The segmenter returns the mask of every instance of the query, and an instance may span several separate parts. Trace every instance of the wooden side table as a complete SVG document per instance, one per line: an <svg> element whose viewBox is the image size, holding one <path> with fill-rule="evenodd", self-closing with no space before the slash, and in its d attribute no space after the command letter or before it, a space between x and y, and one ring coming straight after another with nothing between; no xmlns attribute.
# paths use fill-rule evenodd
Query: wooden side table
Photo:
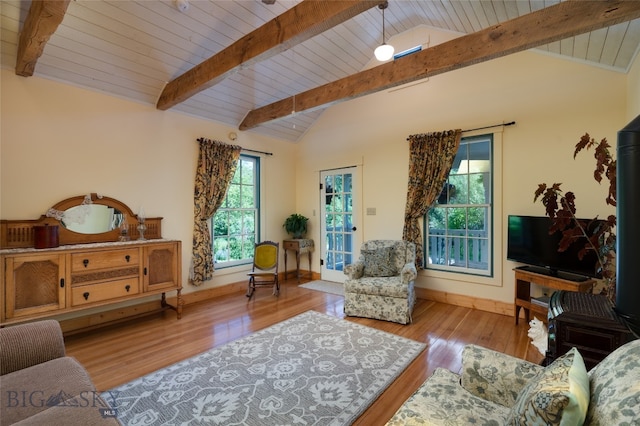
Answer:
<svg viewBox="0 0 640 426"><path fill-rule="evenodd" d="M307 253L308 257L310 276L312 273L311 269L312 267L312 253L314 250L314 243L312 239L292 239L283 241L285 267L284 274L285 281L288 277L287 264L287 251L291 250L295 251L296 257L296 271L297 281L300 282L300 258L302 254Z"/></svg>
<svg viewBox="0 0 640 426"><path fill-rule="evenodd" d="M515 298L514 302L515 312L515 323L518 325L520 308L524 308L526 322L529 323L530 317L530 311L536 312L543 316L543 320L547 321L548 308L537 305L531 302L531 282L544 287L551 288L557 290L564 290L578 292L591 292L596 281L593 279L586 279L583 281L574 281L564 278L537 273L527 269L527 267L515 268Z"/></svg>

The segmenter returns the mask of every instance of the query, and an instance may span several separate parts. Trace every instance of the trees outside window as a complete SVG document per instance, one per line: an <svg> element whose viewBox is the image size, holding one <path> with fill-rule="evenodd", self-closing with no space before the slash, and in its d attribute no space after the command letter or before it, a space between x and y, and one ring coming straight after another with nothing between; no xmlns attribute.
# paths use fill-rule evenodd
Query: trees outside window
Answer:
<svg viewBox="0 0 640 426"><path fill-rule="evenodd" d="M492 275L492 235L491 231L492 217L492 152L493 138L491 134L462 139L448 178L440 195L425 217L425 268L486 275Z"/></svg>
<svg viewBox="0 0 640 426"><path fill-rule="evenodd" d="M259 228L259 158L242 154L239 163L232 181L228 189L225 200L212 219L213 247L213 255L216 265L221 267L252 263L254 250Z"/></svg>

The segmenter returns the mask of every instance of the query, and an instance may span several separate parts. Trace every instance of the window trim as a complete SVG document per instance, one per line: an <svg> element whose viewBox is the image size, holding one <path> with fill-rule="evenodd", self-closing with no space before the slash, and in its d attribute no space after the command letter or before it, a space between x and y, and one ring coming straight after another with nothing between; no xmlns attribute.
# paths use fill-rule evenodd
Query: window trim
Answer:
<svg viewBox="0 0 640 426"><path fill-rule="evenodd" d="M468 266L463 267L434 264L429 264L429 243L429 213L432 207L438 205L434 203L423 217L423 269L427 271L434 271L493 278L494 276L496 256L496 234L494 229L496 210L495 185L496 179L496 133L480 133L475 135L461 138L460 147L464 141L466 145L475 141L481 142L487 140L491 143L489 152L490 160L490 199L488 204L445 204L445 206L465 208L482 207L488 207L490 217L486 224L487 228L487 236L489 257L486 270L469 268ZM470 237L465 236L465 243L468 242Z"/></svg>
<svg viewBox="0 0 640 426"><path fill-rule="evenodd" d="M255 237L254 244L260 240L262 223L263 220L262 215L261 192L262 194L261 178L262 168L260 156L241 153L239 161L249 159L254 162L254 172L255 204ZM216 270L226 269L253 264L253 256L243 259L220 262L216 261L215 256L215 251L214 220L215 216L218 212L209 220L213 260ZM243 210L241 209L224 209L228 211L235 210Z"/></svg>

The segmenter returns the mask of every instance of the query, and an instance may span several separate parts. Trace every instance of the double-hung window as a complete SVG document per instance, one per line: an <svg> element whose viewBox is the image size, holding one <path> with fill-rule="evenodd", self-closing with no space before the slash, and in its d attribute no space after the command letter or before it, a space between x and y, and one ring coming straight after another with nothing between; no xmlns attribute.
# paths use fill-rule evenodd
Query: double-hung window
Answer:
<svg viewBox="0 0 640 426"><path fill-rule="evenodd" d="M481 135L462 139L448 178L438 199L428 212L425 219L425 268L483 275L492 275L492 172L493 168L492 159L493 135Z"/></svg>
<svg viewBox="0 0 640 426"><path fill-rule="evenodd" d="M229 187L224 201L212 219L211 227L213 236L212 240L214 261L218 267L224 267L252 263L255 243L259 232L259 158L242 154L232 181Z"/></svg>

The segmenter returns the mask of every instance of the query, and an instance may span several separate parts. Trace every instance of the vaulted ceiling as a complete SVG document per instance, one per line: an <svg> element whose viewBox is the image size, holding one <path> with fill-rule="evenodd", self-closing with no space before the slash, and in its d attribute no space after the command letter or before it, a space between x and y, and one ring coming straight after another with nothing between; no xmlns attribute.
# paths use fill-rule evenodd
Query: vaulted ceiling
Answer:
<svg viewBox="0 0 640 426"><path fill-rule="evenodd" d="M377 67L372 52L381 41L382 14L376 3L364 0L352 1L343 12L335 12L335 2L278 0L271 4L257 0L219 1L191 0L74 0L65 5L63 18L34 64L33 75L74 85L290 141L297 141L313 124L325 107L333 103L531 47L525 42L515 40L520 29L527 26L545 28L539 34L551 34L549 38L539 37L534 44L538 50L626 73L640 49L640 1L628 1L630 10L607 21L602 16L614 13L607 10L592 18L588 9L543 15L508 26L515 19L558 7L559 1L453 0L390 0L385 13L387 40L422 25L426 39L415 41L427 50ZM0 0L2 68L16 69L20 35L31 7L29 0ZM452 55L438 63L429 56L429 28L453 32L458 37L438 52ZM535 38L523 31L524 37Z"/></svg>

